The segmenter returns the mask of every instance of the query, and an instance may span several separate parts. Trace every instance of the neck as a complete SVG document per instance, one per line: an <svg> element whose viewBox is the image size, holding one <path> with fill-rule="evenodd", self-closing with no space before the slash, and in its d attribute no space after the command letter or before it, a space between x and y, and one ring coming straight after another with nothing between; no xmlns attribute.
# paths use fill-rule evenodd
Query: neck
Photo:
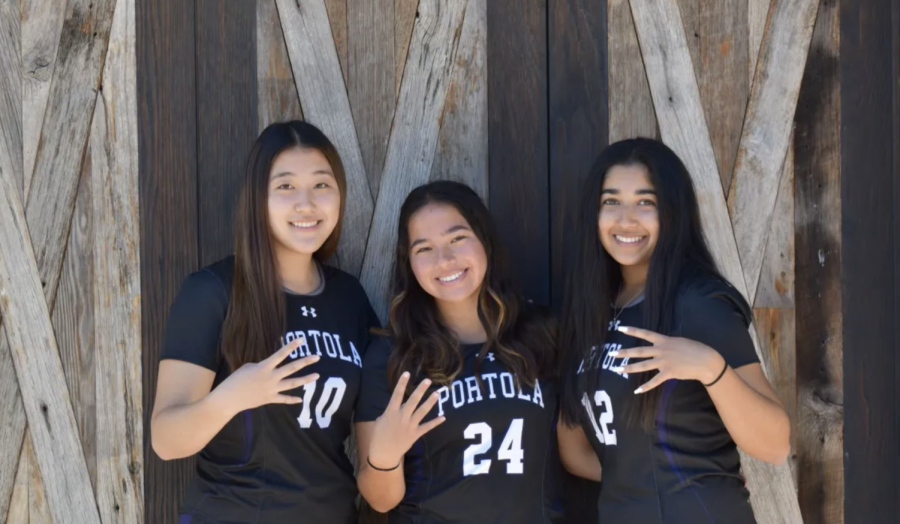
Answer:
<svg viewBox="0 0 900 524"><path fill-rule="evenodd" d="M646 284L648 271L649 267L645 264L630 266L620 266L622 278L622 288L620 292L620 298L625 297L626 299L634 297L642 292Z"/></svg>
<svg viewBox="0 0 900 524"><path fill-rule="evenodd" d="M320 286L320 277L315 263L311 254L298 253L290 251L282 251L276 254L279 273L281 277L283 286L290 291L299 294L306 294L314 291Z"/></svg>
<svg viewBox="0 0 900 524"><path fill-rule="evenodd" d="M443 322L454 335L464 344L470 344L484 342L487 336L478 316L477 309L478 294L474 293L472 297L463 301L450 303L438 301L437 306Z"/></svg>

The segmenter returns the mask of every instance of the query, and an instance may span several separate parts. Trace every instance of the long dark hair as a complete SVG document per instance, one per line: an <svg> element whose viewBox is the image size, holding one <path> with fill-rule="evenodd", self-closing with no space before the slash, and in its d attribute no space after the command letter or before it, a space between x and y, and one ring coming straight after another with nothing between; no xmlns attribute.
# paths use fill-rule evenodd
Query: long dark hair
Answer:
<svg viewBox="0 0 900 524"><path fill-rule="evenodd" d="M345 206L346 182L343 168L338 152L328 138L314 125L301 121L270 124L258 137L250 152L235 217L235 259L233 285L222 336L223 354L232 371L246 363L261 361L270 355L285 326L286 310L283 287L277 262L268 217L268 187L273 163L282 152L295 148L317 150L325 156L330 165L340 192L340 215L334 230L313 256L323 262L336 251L341 232L341 223Z"/></svg>
<svg viewBox="0 0 900 524"><path fill-rule="evenodd" d="M658 198L659 236L650 261L642 308L644 328L669 335L674 327L675 304L680 284L692 275L703 275L723 279L717 269L703 235L697 199L689 173L677 155L660 141L644 138L635 138L611 144L600 153L585 184L574 231L574 253L569 262L567 286L560 329L560 345L566 356L560 359L565 380L562 398L562 415L565 423L574 424L580 420L584 411L581 402L585 387L574 373L583 359L586 364L593 358L598 358L608 337L608 325L611 319L611 304L615 304L622 280L620 266L601 245L598 232L598 220L601 204L601 191L607 174L613 166L643 165L647 169ZM657 388L637 396L628 410L627 423L649 429L653 427L662 388ZM634 388L648 381L656 372L646 372L629 375ZM599 373L589 372L587 376L587 391L595 391ZM592 354L591 347L596 347L596 353Z"/></svg>
<svg viewBox="0 0 900 524"><path fill-rule="evenodd" d="M478 316L487 334L487 339L476 360L475 377L481 387L480 365L488 352L493 352L520 381L533 385L536 379L555 374L555 347L556 325L550 316L533 308L524 308L523 300L511 281L507 255L487 208L477 194L467 185L450 181L437 181L416 188L407 197L401 208L393 280L394 289L386 332L391 337L394 349L389 360L388 371L390 381L394 383L405 370L416 376L426 376L436 383L446 385L463 369L463 356L459 342L441 321L434 298L421 288L409 264L409 220L416 212L431 203L447 204L456 208L465 219L484 248L487 259L487 268L478 298Z"/></svg>

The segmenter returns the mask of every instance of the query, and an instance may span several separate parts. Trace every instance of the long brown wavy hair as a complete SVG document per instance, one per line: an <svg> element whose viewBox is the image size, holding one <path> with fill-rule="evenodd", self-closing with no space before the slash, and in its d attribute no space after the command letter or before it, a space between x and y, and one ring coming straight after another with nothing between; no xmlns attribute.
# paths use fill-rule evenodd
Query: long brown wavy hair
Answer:
<svg viewBox="0 0 900 524"><path fill-rule="evenodd" d="M268 216L268 187L273 163L282 152L295 148L316 150L322 153L329 162L340 193L340 215L336 226L324 243L313 255L318 261L325 261L336 251L341 232L341 224L345 207L346 181L343 166L337 150L320 129L302 120L271 124L259 135L250 152L235 217L235 259L233 284L222 335L222 347L225 358L232 371L247 363L260 361L272 354L274 342L278 340L286 325L286 307L281 276L278 268Z"/></svg>
<svg viewBox="0 0 900 524"><path fill-rule="evenodd" d="M507 254L485 204L471 188L463 184L450 181L437 181L416 188L407 197L401 208L393 280L394 289L386 334L392 339L393 349L388 365L389 380L394 384L405 370L413 376L429 377L436 384L447 385L461 372L464 363L460 342L442 322L434 298L421 288L412 270L409 260L409 221L414 214L428 204L437 203L451 205L459 211L483 246L487 257L487 268L478 298L478 316L487 334L487 340L477 357L474 372L479 385L483 388L480 371L483 359L491 351L522 382L533 385L536 380L555 374L556 325L550 316L534 308L525 308L523 300L511 281Z"/></svg>

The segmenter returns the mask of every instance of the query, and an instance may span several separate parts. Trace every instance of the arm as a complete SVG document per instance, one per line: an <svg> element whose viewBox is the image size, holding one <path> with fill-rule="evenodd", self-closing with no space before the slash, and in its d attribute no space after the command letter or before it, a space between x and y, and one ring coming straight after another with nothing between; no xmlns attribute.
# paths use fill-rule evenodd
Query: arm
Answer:
<svg viewBox="0 0 900 524"><path fill-rule="evenodd" d="M369 455L371 439L374 430L375 422L357 422L355 426L360 467L358 477L358 484L360 492L372 508L381 513L385 513L399 504L405 494L405 481L402 456L399 460L400 464L396 469L386 472L378 471L369 467L366 460ZM397 461L383 464L370 459L377 467L387 469L396 465Z"/></svg>
<svg viewBox="0 0 900 524"><path fill-rule="evenodd" d="M567 426L560 417L557 427L558 446L562 462L566 470L573 475L597 482L601 481L602 468L598 457L580 426Z"/></svg>

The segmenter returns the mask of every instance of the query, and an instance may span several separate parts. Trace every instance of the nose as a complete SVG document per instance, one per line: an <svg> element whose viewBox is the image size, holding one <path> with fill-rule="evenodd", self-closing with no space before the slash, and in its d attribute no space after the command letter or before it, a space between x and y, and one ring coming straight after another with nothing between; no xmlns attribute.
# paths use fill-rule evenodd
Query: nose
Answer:
<svg viewBox="0 0 900 524"><path fill-rule="evenodd" d="M302 189L295 192L294 211L300 212L312 209L314 205L311 193L307 190Z"/></svg>
<svg viewBox="0 0 900 524"><path fill-rule="evenodd" d="M450 246L446 246L439 249L439 257L438 261L439 265L445 266L450 264L455 261L455 254L453 250Z"/></svg>
<svg viewBox="0 0 900 524"><path fill-rule="evenodd" d="M619 223L623 226L627 226L636 225L638 222L636 218L636 211L635 206L627 205L621 205L621 212L619 216Z"/></svg>

